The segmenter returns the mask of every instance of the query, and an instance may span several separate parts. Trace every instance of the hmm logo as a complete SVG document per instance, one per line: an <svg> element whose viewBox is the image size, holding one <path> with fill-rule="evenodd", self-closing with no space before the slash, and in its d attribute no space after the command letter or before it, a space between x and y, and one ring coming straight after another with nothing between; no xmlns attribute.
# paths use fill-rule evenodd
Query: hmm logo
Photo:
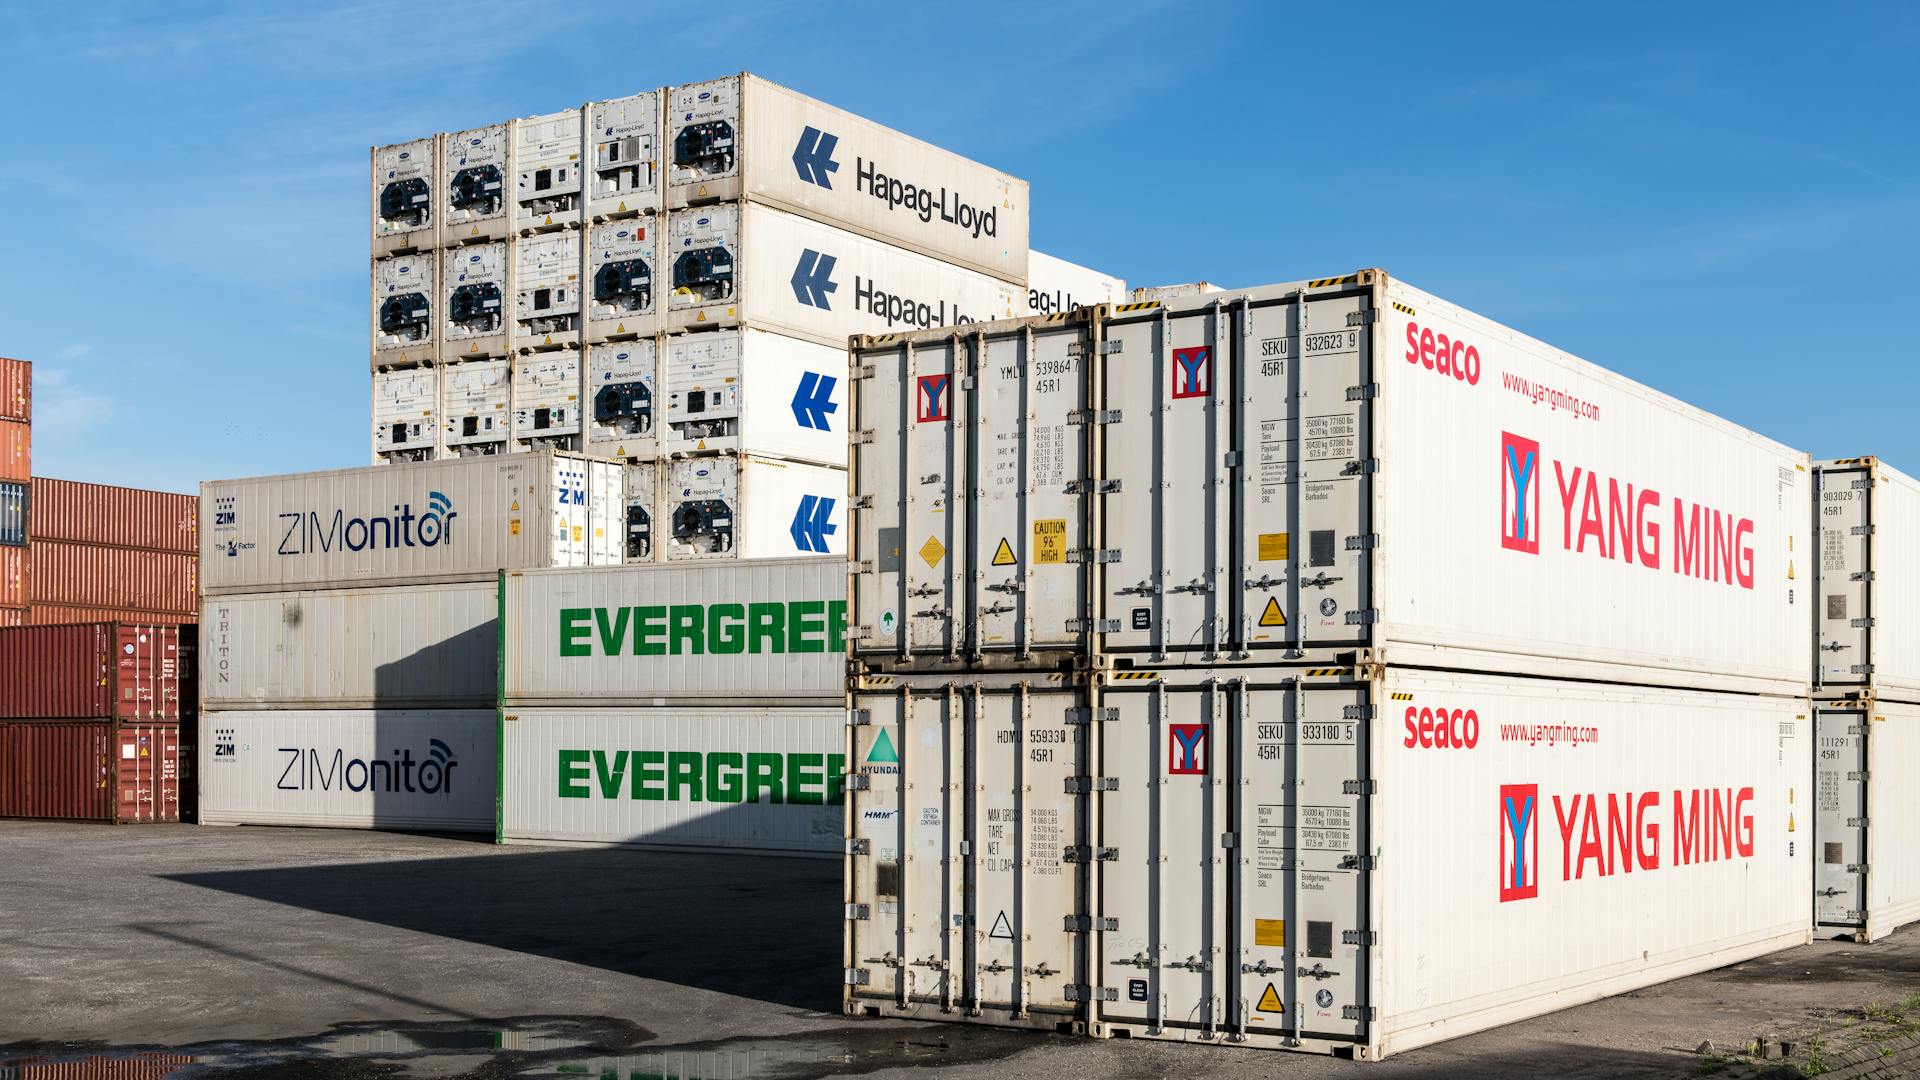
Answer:
<svg viewBox="0 0 1920 1080"><path fill-rule="evenodd" d="M1538 818L1538 786L1534 784L1520 785L1501 785L1499 793L1500 837L1499 902L1537 898L1539 885L1538 852L1539 839Z"/></svg>
<svg viewBox="0 0 1920 1080"><path fill-rule="evenodd" d="M1169 730L1169 773L1176 775L1202 775L1208 773L1208 724L1173 724Z"/></svg>
<svg viewBox="0 0 1920 1080"><path fill-rule="evenodd" d="M916 415L918 423L950 421L950 394L951 374L918 375L916 398Z"/></svg>
<svg viewBox="0 0 1920 1080"><path fill-rule="evenodd" d="M1207 346L1173 350L1174 359L1172 397L1178 399L1210 396L1212 387L1211 352Z"/></svg>
<svg viewBox="0 0 1920 1080"><path fill-rule="evenodd" d="M1501 463L1501 544L1503 548L1534 554L1539 553L1540 455L1538 442L1502 431L1500 451Z"/></svg>

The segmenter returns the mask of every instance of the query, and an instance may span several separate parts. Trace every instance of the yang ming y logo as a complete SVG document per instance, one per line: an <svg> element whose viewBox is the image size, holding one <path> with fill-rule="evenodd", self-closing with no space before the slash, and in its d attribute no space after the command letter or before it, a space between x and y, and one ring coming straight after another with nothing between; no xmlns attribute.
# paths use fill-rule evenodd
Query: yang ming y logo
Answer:
<svg viewBox="0 0 1920 1080"><path fill-rule="evenodd" d="M1534 554L1539 553L1540 455L1538 442L1502 431L1500 448L1501 498L1501 543L1503 548Z"/></svg>

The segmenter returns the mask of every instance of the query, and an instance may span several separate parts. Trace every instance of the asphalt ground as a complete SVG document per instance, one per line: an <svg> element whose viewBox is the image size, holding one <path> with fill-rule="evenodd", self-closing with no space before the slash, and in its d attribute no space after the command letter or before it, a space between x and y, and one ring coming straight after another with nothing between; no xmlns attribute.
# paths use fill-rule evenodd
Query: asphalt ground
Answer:
<svg viewBox="0 0 1920 1080"><path fill-rule="evenodd" d="M1739 1048L1763 1033L1801 1038L1920 991L1920 932L1904 931L1871 946L1828 941L1367 1064L1303 1054L1141 1041L1100 1041L957 1025L850 1019L839 1012L841 905L838 860L495 846L470 839L353 831L175 826L124 827L0 821L0 1068L29 1059L128 1058L163 1052L196 1059L189 1075L370 1076L819 1077L937 1068L943 1079L1040 1075L1056 1080L1186 1076L1536 1077L1697 1076L1714 1066L1696 1047Z"/></svg>

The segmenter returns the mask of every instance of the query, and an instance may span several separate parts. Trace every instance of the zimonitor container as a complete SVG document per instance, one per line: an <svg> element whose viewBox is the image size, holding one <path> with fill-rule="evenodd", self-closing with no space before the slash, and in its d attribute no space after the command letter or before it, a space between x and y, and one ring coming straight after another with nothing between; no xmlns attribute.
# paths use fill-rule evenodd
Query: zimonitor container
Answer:
<svg viewBox="0 0 1920 1080"><path fill-rule="evenodd" d="M440 149L437 136L371 149L372 253L376 256L421 251L434 247L436 238L435 194L439 185L436 167Z"/></svg>
<svg viewBox="0 0 1920 1080"><path fill-rule="evenodd" d="M28 590L30 603L121 608L190 614L198 609L198 554L125 548L35 538L31 539Z"/></svg>
<svg viewBox="0 0 1920 1080"><path fill-rule="evenodd" d="M848 750L846 1008L851 1013L1037 1027L1080 1024L1092 1035L1332 1052L1372 1059L1806 943L1813 868L1808 831L1813 738L1806 699L1372 667L1360 669L1257 668L1115 672L1085 686L1060 675L880 676L856 685Z"/></svg>
<svg viewBox="0 0 1920 1080"><path fill-rule="evenodd" d="M498 585L493 580L470 583L217 596L205 600L201 616L203 671L200 702L206 710L352 708L471 708L492 706L498 697Z"/></svg>
<svg viewBox="0 0 1920 1080"><path fill-rule="evenodd" d="M1034 316L1054 314L1102 304L1122 304L1130 300L1125 280L1033 250L1029 253L1028 314Z"/></svg>
<svg viewBox="0 0 1920 1080"><path fill-rule="evenodd" d="M670 332L744 323L843 349L850 334L877 334L932 327L951 327L1024 314L1027 301L1023 286L755 202L730 202L671 211L661 261L666 281L666 327Z"/></svg>
<svg viewBox="0 0 1920 1080"><path fill-rule="evenodd" d="M25 483L0 482L0 545L18 547L24 547L28 541L29 485Z"/></svg>
<svg viewBox="0 0 1920 1080"><path fill-rule="evenodd" d="M28 422L31 418L32 389L32 362L0 357L0 419Z"/></svg>
<svg viewBox="0 0 1920 1080"><path fill-rule="evenodd" d="M1054 649L1111 662L1219 664L1360 653L1370 661L1801 694L1810 680L1811 480L1807 456L1370 270L1352 275L1013 324L970 334L918 334L870 342L858 351L852 429L874 433L853 447L854 489L870 501L854 513L856 650L894 662ZM906 555L929 545L945 552L936 562Z"/></svg>
<svg viewBox="0 0 1920 1080"><path fill-rule="evenodd" d="M845 702L846 567L843 560L813 557L567 570L509 571L501 576L499 604L502 623L499 694L508 705L646 705L687 702L745 704Z"/></svg>
<svg viewBox="0 0 1920 1080"><path fill-rule="evenodd" d="M0 719L0 817L87 820L122 824L182 821L183 811L191 818L192 791L186 781L192 745L182 743L183 733L179 725L119 724L109 721L81 722L21 722Z"/></svg>
<svg viewBox="0 0 1920 1080"><path fill-rule="evenodd" d="M1028 186L1026 182L751 75L739 75L667 89L665 93L667 202L671 207L743 198L772 205L1024 286L1028 275Z"/></svg>
<svg viewBox="0 0 1920 1080"><path fill-rule="evenodd" d="M198 612L151 612L128 609L46 604L33 604L26 612L23 625L66 625L82 623L116 622L167 626L194 625L198 618Z"/></svg>
<svg viewBox="0 0 1920 1080"><path fill-rule="evenodd" d="M541 453L414 463L203 483L201 501L206 559L205 595L471 580L491 577L501 568L618 563L622 483L619 465L571 455Z"/></svg>
<svg viewBox="0 0 1920 1080"><path fill-rule="evenodd" d="M31 426L28 422L0 419L0 480L23 483L29 480L31 473Z"/></svg>
<svg viewBox="0 0 1920 1080"><path fill-rule="evenodd" d="M845 555L846 471L830 467L749 456L725 456L677 459L662 467L661 522L658 528L668 561L756 559L812 555Z"/></svg>
<svg viewBox="0 0 1920 1080"><path fill-rule="evenodd" d="M746 708L710 703L700 705L650 708L503 708L501 713L502 783L497 838L503 842L576 843L825 854L842 851L845 707Z"/></svg>
<svg viewBox="0 0 1920 1080"><path fill-rule="evenodd" d="M21 626L0 631L0 720L107 719L167 724L192 716L196 706L195 630L190 626L104 622L90 624Z"/></svg>
<svg viewBox="0 0 1920 1080"><path fill-rule="evenodd" d="M1904 925L1920 919L1920 795L1905 774L1920 754L1920 705L1862 697L1814 701L1816 756L1812 791L1816 806L1811 818L1814 859L1814 920L1816 937L1846 936L1864 942L1877 941Z"/></svg>
<svg viewBox="0 0 1920 1080"><path fill-rule="evenodd" d="M190 495L39 477L33 477L29 534L36 539L187 553L197 553L198 497Z"/></svg>
<svg viewBox="0 0 1920 1080"><path fill-rule="evenodd" d="M848 440L846 397L846 350L756 329L730 329L674 335L666 339L666 428L664 449L669 456L726 453L776 457L845 468Z"/></svg>
<svg viewBox="0 0 1920 1080"><path fill-rule="evenodd" d="M1816 465L1816 553L1810 554L1816 621L1815 691L1824 694L1863 693L1893 701L1920 702L1920 483L1875 458L1868 457L1821 462Z"/></svg>
<svg viewBox="0 0 1920 1080"><path fill-rule="evenodd" d="M304 711L235 711L210 714L201 727L200 816L201 823L430 830L490 833L494 827L497 780L496 716L495 710L364 709Z"/></svg>

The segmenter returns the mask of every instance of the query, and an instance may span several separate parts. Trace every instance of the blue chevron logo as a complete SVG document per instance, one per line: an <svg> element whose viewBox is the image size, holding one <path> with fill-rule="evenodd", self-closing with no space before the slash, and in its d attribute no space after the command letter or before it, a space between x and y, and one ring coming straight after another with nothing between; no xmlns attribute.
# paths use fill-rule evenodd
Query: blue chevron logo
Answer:
<svg viewBox="0 0 1920 1080"><path fill-rule="evenodd" d="M821 131L811 126L805 126L791 157L799 177L804 181L831 190L830 174L838 170L839 164L831 159L838 140L836 136Z"/></svg>
<svg viewBox="0 0 1920 1080"><path fill-rule="evenodd" d="M831 279L831 273L837 261L835 257L807 249L803 249L790 282L797 299L804 305L817 307L823 310L831 310L827 296L837 290L837 286Z"/></svg>
<svg viewBox="0 0 1920 1080"><path fill-rule="evenodd" d="M829 552L827 537L837 531L837 526L829 522L829 518L836 503L834 498L822 496L803 495L790 528L790 534L799 551L825 554Z"/></svg>
<svg viewBox="0 0 1920 1080"><path fill-rule="evenodd" d="M791 402L792 411L799 426L820 431L831 431L827 415L837 412L838 405L830 399L837 384L835 377L807 371L802 373L796 392Z"/></svg>

